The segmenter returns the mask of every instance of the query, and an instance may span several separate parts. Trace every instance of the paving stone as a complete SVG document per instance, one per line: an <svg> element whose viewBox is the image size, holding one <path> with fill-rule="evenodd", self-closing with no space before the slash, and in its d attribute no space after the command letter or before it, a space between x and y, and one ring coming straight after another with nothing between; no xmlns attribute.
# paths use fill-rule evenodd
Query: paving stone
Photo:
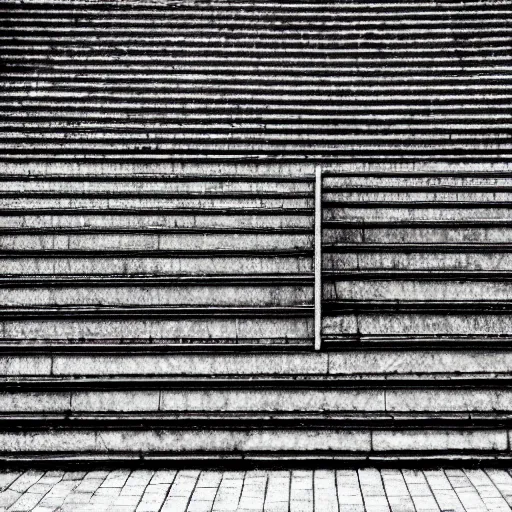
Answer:
<svg viewBox="0 0 512 512"><path fill-rule="evenodd" d="M7 472L0 473L0 492L3 491L9 487L15 480L21 476L22 472L17 472L5 471Z"/></svg>
<svg viewBox="0 0 512 512"><path fill-rule="evenodd" d="M437 502L442 510L449 510L455 512L466 512L456 493L445 474L442 470L424 471L424 473L426 478L435 497Z"/></svg>
<svg viewBox="0 0 512 512"><path fill-rule="evenodd" d="M177 472L178 471L161 470L163 471L156 471L153 476L150 482L152 484L172 484L176 476Z"/></svg>
<svg viewBox="0 0 512 512"><path fill-rule="evenodd" d="M20 498L22 494L19 492L12 490L8 489L8 490L1 492L0 493L0 507L5 508L9 507L13 504Z"/></svg>
<svg viewBox="0 0 512 512"><path fill-rule="evenodd" d="M463 471L458 469L447 469L445 472L457 495L463 506L467 512L475 512L486 511L487 509L476 489Z"/></svg>
<svg viewBox="0 0 512 512"><path fill-rule="evenodd" d="M149 485L146 489L145 493L142 498L137 507L136 512L153 512L160 509L167 495L168 489L170 488L170 484L156 484L155 486ZM163 487L163 490L158 491L148 489L151 487Z"/></svg>
<svg viewBox="0 0 512 512"><path fill-rule="evenodd" d="M117 497L118 496L116 496L115 496L93 495L90 500L90 504L103 505L110 505L114 502Z"/></svg>
<svg viewBox="0 0 512 512"><path fill-rule="evenodd" d="M76 471L72 472L67 472L63 474L62 480L82 480L85 476L88 473L81 471Z"/></svg>
<svg viewBox="0 0 512 512"><path fill-rule="evenodd" d="M125 484L130 475L130 471L124 470L120 470L118 471L114 471L108 474L103 482L100 487L103 488L122 488Z"/></svg>
<svg viewBox="0 0 512 512"><path fill-rule="evenodd" d="M50 508L53 510L57 509L63 504L66 499L66 496L62 496L56 497L46 495L41 501L38 505L39 507Z"/></svg>
<svg viewBox="0 0 512 512"><path fill-rule="evenodd" d="M389 512L390 508L384 488L382 478L380 473L377 469L370 468L358 470L359 481L363 498L364 505L367 512Z"/></svg>
<svg viewBox="0 0 512 512"><path fill-rule="evenodd" d="M486 469L485 471L488 476L507 502L508 505L512 507L512 478L508 472L500 470L494 469Z"/></svg>
<svg viewBox="0 0 512 512"><path fill-rule="evenodd" d="M65 498L64 503L67 504L75 503L76 504L84 504L89 503L89 502L93 495L93 493L78 493L72 492Z"/></svg>
<svg viewBox="0 0 512 512"><path fill-rule="evenodd" d="M277 512L288 511L288 506L290 491L291 476L290 472L283 472L271 471L268 476L267 490L265 498L264 509L265 512Z"/></svg>
<svg viewBox="0 0 512 512"><path fill-rule="evenodd" d="M265 498L267 475L260 472L247 472L245 476L244 483L238 506L238 510L251 511L263 511Z"/></svg>
<svg viewBox="0 0 512 512"><path fill-rule="evenodd" d="M90 479L96 479L105 480L107 477L109 473L108 471L89 471L84 478L85 480Z"/></svg>
<svg viewBox="0 0 512 512"><path fill-rule="evenodd" d="M53 470L55 471L50 471L46 472L43 478L58 478L59 480L63 477L65 472L60 470Z"/></svg>
<svg viewBox="0 0 512 512"><path fill-rule="evenodd" d="M200 475L200 471L179 471L172 485L168 495L161 509L162 512L186 512L187 508L189 504L194 490L197 484Z"/></svg>
<svg viewBox="0 0 512 512"><path fill-rule="evenodd" d="M89 478L91 479L84 479L81 481L79 481L79 483L75 489L75 492L82 492L86 493L90 492L94 492L99 488L103 481L102 479L95 479Z"/></svg>
<svg viewBox="0 0 512 512"><path fill-rule="evenodd" d="M145 485L130 485L126 484L122 489L120 493L121 496L137 496L141 497L145 491L146 487Z"/></svg>
<svg viewBox="0 0 512 512"><path fill-rule="evenodd" d="M18 492L23 493L31 486L41 479L44 474L43 472L35 471L27 471L24 473L10 485L9 489Z"/></svg>
<svg viewBox="0 0 512 512"><path fill-rule="evenodd" d="M512 496L512 478L508 471L495 469L443 469L423 471L407 469L386 469L366 468L361 470L269 471L228 472L187 470L179 471L135 471L119 470L108 472L73 472L69 474L57 471L47 472L0 472L0 485L8 487L0 493L0 512L233 512L512 512L512 508L508 503ZM117 487L120 481L125 482L123 487ZM19 493L14 488L26 490ZM100 485L108 480L107 486Z"/></svg>
<svg viewBox="0 0 512 512"><path fill-rule="evenodd" d="M43 495L47 493L52 489L56 482L54 484L50 483L41 483L41 480L35 484L31 486L27 492L39 494L43 494Z"/></svg>
<svg viewBox="0 0 512 512"><path fill-rule="evenodd" d="M142 497L142 494L135 494L131 495L119 495L113 503L113 506L127 506L131 507L135 509L139 503Z"/></svg>
<svg viewBox="0 0 512 512"><path fill-rule="evenodd" d="M30 511L37 506L44 496L43 494L38 494L26 492L9 508L9 512L23 512Z"/></svg>
<svg viewBox="0 0 512 512"><path fill-rule="evenodd" d="M427 481L423 472L419 471L404 470L403 475L413 502L417 512L441 512L437 502Z"/></svg>
<svg viewBox="0 0 512 512"><path fill-rule="evenodd" d="M313 487L313 471L292 471L290 495L290 512L313 512L314 508Z"/></svg>
<svg viewBox="0 0 512 512"><path fill-rule="evenodd" d="M338 499L338 501L340 512L364 512L364 504L359 482L357 471L353 470L340 470L336 472Z"/></svg>
<svg viewBox="0 0 512 512"><path fill-rule="evenodd" d="M180 496L174 496L167 499L161 509L161 512L186 512L189 502L189 498Z"/></svg>
<svg viewBox="0 0 512 512"><path fill-rule="evenodd" d="M335 471L323 471L319 470L314 472L314 511L337 512L338 510L338 506Z"/></svg>
<svg viewBox="0 0 512 512"><path fill-rule="evenodd" d="M381 474L389 506L392 512L417 512L415 507L402 473L400 470L382 470Z"/></svg>
<svg viewBox="0 0 512 512"><path fill-rule="evenodd" d="M213 512L227 512L234 511L237 509L243 486L244 478L245 474L241 472L225 472L222 477L216 497L213 506Z"/></svg>
<svg viewBox="0 0 512 512"><path fill-rule="evenodd" d="M121 492L122 488L118 487L99 487L101 488L97 489L94 495L97 496L113 497L117 497Z"/></svg>
<svg viewBox="0 0 512 512"><path fill-rule="evenodd" d="M198 488L218 488L219 485L222 479L222 472L212 471L203 471L200 475L197 485Z"/></svg>

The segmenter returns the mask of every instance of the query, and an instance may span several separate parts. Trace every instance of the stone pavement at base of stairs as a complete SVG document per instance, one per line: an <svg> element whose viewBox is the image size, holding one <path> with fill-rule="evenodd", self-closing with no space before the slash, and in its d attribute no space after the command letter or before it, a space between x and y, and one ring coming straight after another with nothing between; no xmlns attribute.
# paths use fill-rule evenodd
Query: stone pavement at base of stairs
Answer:
<svg viewBox="0 0 512 512"><path fill-rule="evenodd" d="M236 512L431 512L496 512L512 510L512 477L509 471L501 469L445 469L427 470L366 468L357 470L226 471L172 470L127 470L75 472L30 470L0 472L0 511L69 512Z"/></svg>

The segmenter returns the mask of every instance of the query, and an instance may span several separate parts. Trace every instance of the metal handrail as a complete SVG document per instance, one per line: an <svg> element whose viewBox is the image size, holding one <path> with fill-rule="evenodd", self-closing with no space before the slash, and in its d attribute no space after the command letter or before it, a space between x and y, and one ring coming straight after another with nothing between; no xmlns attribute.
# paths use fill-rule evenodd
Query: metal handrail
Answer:
<svg viewBox="0 0 512 512"><path fill-rule="evenodd" d="M315 213L314 266L314 306L315 312L314 321L315 343L315 350L321 350L322 342L322 171L319 165L315 172Z"/></svg>

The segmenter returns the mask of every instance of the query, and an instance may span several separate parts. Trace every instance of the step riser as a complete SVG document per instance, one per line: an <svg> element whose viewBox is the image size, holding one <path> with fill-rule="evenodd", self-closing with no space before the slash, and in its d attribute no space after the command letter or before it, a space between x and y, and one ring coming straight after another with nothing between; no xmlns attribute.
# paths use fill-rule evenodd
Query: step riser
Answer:
<svg viewBox="0 0 512 512"><path fill-rule="evenodd" d="M297 457L314 457L345 458L351 455L408 457L412 455L426 455L446 457L481 454L486 455L503 456L508 454L508 430L450 431L446 430L392 431L320 431L307 429L302 431L279 430L259 431L209 430L191 430L169 431L161 430L115 431L85 431L0 433L0 442L3 448L3 457L16 454L21 457L53 456L74 454L111 456L133 454L174 457L178 455L217 457L235 455L239 452L254 456L277 458Z"/></svg>
<svg viewBox="0 0 512 512"><path fill-rule="evenodd" d="M330 390L325 388L318 390L305 389L291 390L265 389L229 390L193 390L183 384L181 389L171 390L84 391L20 392L0 393L0 408L2 415L21 413L41 414L46 413L142 413L146 412L163 413L180 413L186 419L186 413L283 413L297 413L296 420L300 421L300 413L314 415L332 413L383 413L383 419L391 421L392 417L385 413L418 413L410 418L430 418L435 423L437 413L441 414L439 421L443 421L442 413L462 413L467 412L512 414L512 391L509 387L493 389L400 389L340 389ZM69 387L72 383L62 382L63 387ZM230 385L237 387L236 381ZM373 415L368 415L369 422ZM125 387L131 387L128 382Z"/></svg>
<svg viewBox="0 0 512 512"><path fill-rule="evenodd" d="M142 377L153 376L271 376L345 376L353 378L370 375L396 379L413 376L426 379L489 376L506 376L512 373L512 353L509 349L459 350L404 350L397 354L395 350L348 350L341 352L319 353L286 353L277 347L275 352L254 351L250 353L218 353L206 347L198 353L184 353L179 350L169 353L161 353L157 346L141 346L131 352L129 346L111 347L109 354L101 354L101 349L95 349L93 345L87 347L81 346L82 353L74 354L72 347L64 345L46 347L39 345L28 346L27 351L39 353L20 355L24 345L2 346L4 353L0 355L0 375L5 377L42 376L52 377L69 376Z"/></svg>

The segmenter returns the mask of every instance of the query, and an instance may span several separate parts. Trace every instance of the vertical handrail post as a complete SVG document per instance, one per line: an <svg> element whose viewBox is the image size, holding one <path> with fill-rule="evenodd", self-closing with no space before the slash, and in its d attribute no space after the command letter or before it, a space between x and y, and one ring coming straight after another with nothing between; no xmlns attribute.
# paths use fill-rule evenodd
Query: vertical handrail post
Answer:
<svg viewBox="0 0 512 512"><path fill-rule="evenodd" d="M315 312L314 321L315 343L315 350L320 350L322 342L322 252L322 171L320 166L317 166L315 174L315 228L314 251L314 304Z"/></svg>

